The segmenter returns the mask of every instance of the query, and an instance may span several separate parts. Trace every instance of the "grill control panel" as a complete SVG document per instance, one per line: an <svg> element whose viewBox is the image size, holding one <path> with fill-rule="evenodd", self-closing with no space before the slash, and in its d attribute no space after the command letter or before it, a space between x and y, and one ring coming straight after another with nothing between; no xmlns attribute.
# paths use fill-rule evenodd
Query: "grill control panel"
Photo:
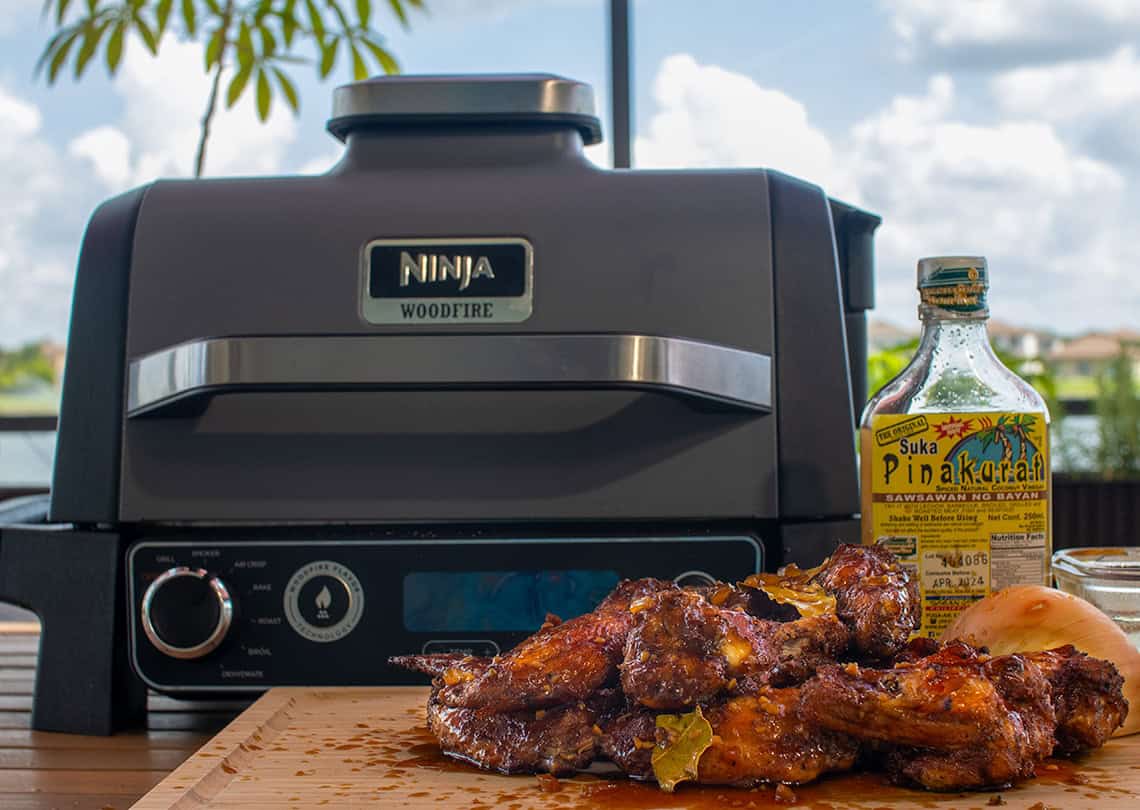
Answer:
<svg viewBox="0 0 1140 810"><path fill-rule="evenodd" d="M653 576L691 585L722 579L736 580L763 568L762 544L753 536L739 535L645 537L303 540L142 540L128 551L131 659L145 683L160 691L204 693L262 689L282 685L378 685L422 682L423 677L388 666L388 656L419 652L459 652L490 656L507 649L538 628L549 611L565 619L590 610L620 579Z"/></svg>

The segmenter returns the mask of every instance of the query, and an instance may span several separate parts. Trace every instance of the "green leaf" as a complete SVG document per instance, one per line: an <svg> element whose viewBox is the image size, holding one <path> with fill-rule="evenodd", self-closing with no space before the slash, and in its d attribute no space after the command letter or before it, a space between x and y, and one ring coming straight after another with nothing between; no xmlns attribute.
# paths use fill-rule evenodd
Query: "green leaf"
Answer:
<svg viewBox="0 0 1140 810"><path fill-rule="evenodd" d="M123 43L126 26L125 21L120 21L115 25L111 35L109 38L105 54L107 67L112 75L116 72L121 60L123 49Z"/></svg>
<svg viewBox="0 0 1140 810"><path fill-rule="evenodd" d="M249 79L252 72L252 65L240 67L231 80L227 88L226 97L226 105L228 109L236 103L243 91Z"/></svg>
<svg viewBox="0 0 1140 810"><path fill-rule="evenodd" d="M275 36L267 27L259 26L258 30L262 44L262 59L270 59L275 53L277 48L277 42Z"/></svg>
<svg viewBox="0 0 1140 810"><path fill-rule="evenodd" d="M96 25L90 24L84 25L84 39L75 64L75 77L79 78L92 58L103 35L109 25L109 21L104 21Z"/></svg>
<svg viewBox="0 0 1140 810"><path fill-rule="evenodd" d="M224 12L218 0L205 0L207 6L212 13L219 16L223 16Z"/></svg>
<svg viewBox="0 0 1140 810"><path fill-rule="evenodd" d="M336 59L337 50L339 43L339 39L332 39L326 44L321 44L321 52L322 52L319 72L322 79L328 76L333 69Z"/></svg>
<svg viewBox="0 0 1140 810"><path fill-rule="evenodd" d="M698 705L693 712L677 715L657 715L655 727L666 730L667 740L657 743L651 755L652 768L660 789L671 793L680 782L697 779L699 760L711 743L714 731Z"/></svg>
<svg viewBox="0 0 1140 810"><path fill-rule="evenodd" d="M325 32L326 32L322 15L315 5L313 0L305 0L310 19L311 28L313 34L323 51L324 47Z"/></svg>
<svg viewBox="0 0 1140 810"><path fill-rule="evenodd" d="M372 4L371 0L356 0L356 9L358 18L361 28L368 29L372 11Z"/></svg>
<svg viewBox="0 0 1140 810"><path fill-rule="evenodd" d="M328 7L331 8L341 24L344 31L346 32L351 30L352 28L345 13L340 7L336 0L326 0Z"/></svg>
<svg viewBox="0 0 1140 810"><path fill-rule="evenodd" d="M243 20L240 26L238 40L238 59L239 65L243 68L253 65L255 57L252 38L252 32L247 22Z"/></svg>
<svg viewBox="0 0 1140 810"><path fill-rule="evenodd" d="M286 49L291 48L294 36L299 26L296 14L296 6L297 0L286 0L278 14L281 21L282 32Z"/></svg>
<svg viewBox="0 0 1140 810"><path fill-rule="evenodd" d="M291 48L294 36L299 26L296 20L293 16L285 16L282 21L282 28L285 45L287 49Z"/></svg>
<svg viewBox="0 0 1140 810"><path fill-rule="evenodd" d="M48 71L48 83L54 83L66 59L69 52L79 36L80 30L76 28L62 40L55 53L51 58Z"/></svg>
<svg viewBox="0 0 1140 810"><path fill-rule="evenodd" d="M405 10L401 0L388 0L390 7L404 28L408 28L410 24Z"/></svg>
<svg viewBox="0 0 1140 810"><path fill-rule="evenodd" d="M272 6L272 0L260 0L254 15L254 20L255 24L260 25L271 10Z"/></svg>
<svg viewBox="0 0 1140 810"><path fill-rule="evenodd" d="M295 87L286 74L280 68L274 67L273 70L282 92L290 106L295 113L299 111L299 98Z"/></svg>
<svg viewBox="0 0 1140 810"><path fill-rule="evenodd" d="M259 119L263 122L267 120L269 114L271 102L271 90L269 82L264 69L258 69L256 101Z"/></svg>
<svg viewBox="0 0 1140 810"><path fill-rule="evenodd" d="M188 33L192 38L196 33L197 28L196 13L196 9L194 0L181 0L181 7L183 19Z"/></svg>
<svg viewBox="0 0 1140 810"><path fill-rule="evenodd" d="M349 46L352 56L354 80L359 81L368 78L369 74L367 66L364 60L361 56L356 44L350 41Z"/></svg>
<svg viewBox="0 0 1140 810"><path fill-rule="evenodd" d="M160 38L165 33L169 19L173 6L173 0L159 0L156 6L156 19Z"/></svg>
<svg viewBox="0 0 1140 810"><path fill-rule="evenodd" d="M154 32L146 22L141 18L136 16L134 21L140 37L151 54L156 56L158 52L158 40Z"/></svg>
<svg viewBox="0 0 1140 810"><path fill-rule="evenodd" d="M56 51L57 47L62 41L69 31L65 29L58 31L50 38L40 54L34 68L34 72L37 76L48 61Z"/></svg>
<svg viewBox="0 0 1140 810"><path fill-rule="evenodd" d="M219 61L221 54L221 50L225 40L225 29L224 25L220 25L213 33L208 41L205 54L206 66L206 71L209 72Z"/></svg>
<svg viewBox="0 0 1140 810"><path fill-rule="evenodd" d="M58 0L56 20L57 25L62 25L66 12L70 4L71 0ZM48 1L50 5L51 0Z"/></svg>
<svg viewBox="0 0 1140 810"><path fill-rule="evenodd" d="M398 63L392 54L378 44L370 40L363 40L363 44L370 50L377 62L388 75L400 73L400 68Z"/></svg>

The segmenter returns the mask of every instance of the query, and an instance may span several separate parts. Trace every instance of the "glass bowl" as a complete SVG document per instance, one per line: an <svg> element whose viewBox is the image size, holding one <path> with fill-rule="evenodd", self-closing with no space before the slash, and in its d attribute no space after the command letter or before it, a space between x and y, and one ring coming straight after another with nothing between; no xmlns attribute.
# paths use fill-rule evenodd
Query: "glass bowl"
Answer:
<svg viewBox="0 0 1140 810"><path fill-rule="evenodd" d="M1057 551L1053 556L1053 574L1057 585L1061 590L1084 599L1091 603L1115 621L1127 635L1134 645L1140 648L1140 547L1097 547L1093 548L1074 548Z"/></svg>

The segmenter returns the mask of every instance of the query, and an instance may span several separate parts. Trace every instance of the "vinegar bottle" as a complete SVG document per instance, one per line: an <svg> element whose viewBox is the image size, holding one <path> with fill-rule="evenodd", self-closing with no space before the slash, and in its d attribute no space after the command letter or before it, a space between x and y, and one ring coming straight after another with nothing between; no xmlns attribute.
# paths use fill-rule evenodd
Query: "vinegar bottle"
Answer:
<svg viewBox="0 0 1140 810"><path fill-rule="evenodd" d="M919 317L923 326L918 350L906 368L870 400L861 419L862 542L882 544L894 552L918 582L922 601L921 636L937 637L968 604L1010 584L1048 584L1051 547L1051 479L1048 442L1049 415L1044 400L1033 388L1001 363L990 347L986 332L988 275L983 257L932 257L918 261Z"/></svg>

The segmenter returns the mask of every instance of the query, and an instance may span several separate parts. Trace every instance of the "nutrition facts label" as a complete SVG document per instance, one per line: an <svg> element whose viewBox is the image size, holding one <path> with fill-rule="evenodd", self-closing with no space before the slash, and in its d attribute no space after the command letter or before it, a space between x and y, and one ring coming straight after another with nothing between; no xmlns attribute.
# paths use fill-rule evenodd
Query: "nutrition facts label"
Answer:
<svg viewBox="0 0 1140 810"><path fill-rule="evenodd" d="M869 493L864 493L864 520L871 520L871 539L891 549L914 574L920 586L923 614L920 634L936 638L968 604L1010 584L1044 583L1049 550L1049 474L1046 424L1042 414L980 413L968 414L881 415L874 417L869 442L864 442L864 464L870 464Z"/></svg>
<svg viewBox="0 0 1140 810"><path fill-rule="evenodd" d="M990 539L991 549L991 590L999 590L1007 586L1022 583L1038 583L1045 580L1046 532L1003 532L992 534Z"/></svg>

